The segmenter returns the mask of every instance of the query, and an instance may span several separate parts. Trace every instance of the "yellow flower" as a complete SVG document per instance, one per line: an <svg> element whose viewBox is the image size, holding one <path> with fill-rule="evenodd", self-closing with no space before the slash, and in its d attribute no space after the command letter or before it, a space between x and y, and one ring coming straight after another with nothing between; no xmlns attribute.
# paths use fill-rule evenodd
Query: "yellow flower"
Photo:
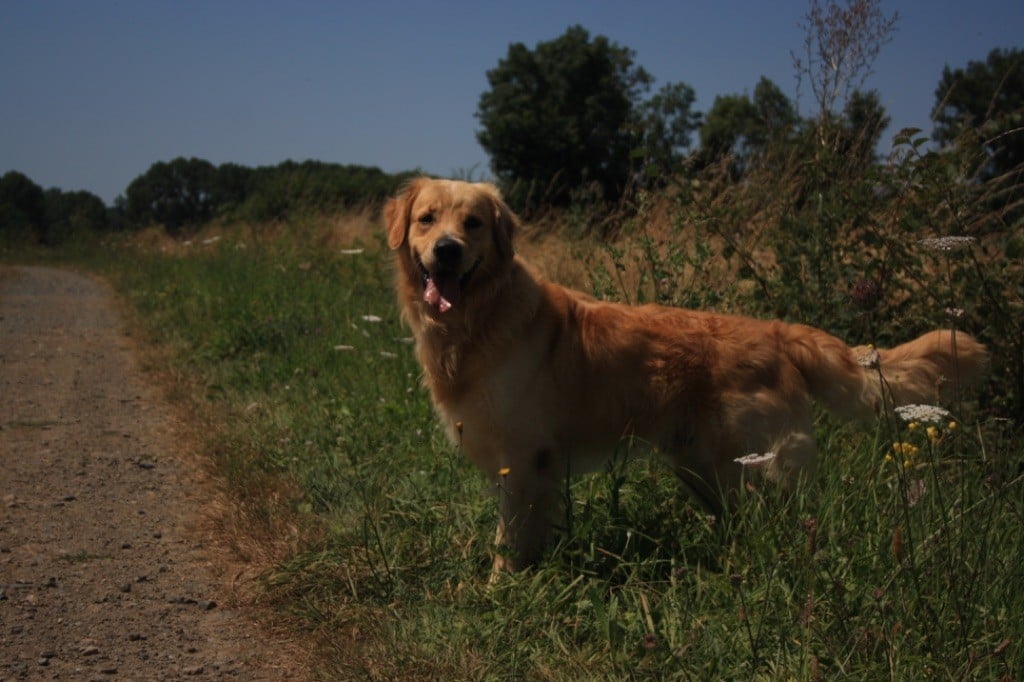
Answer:
<svg viewBox="0 0 1024 682"><path fill-rule="evenodd" d="M903 442L897 442L892 444L892 451L886 455L886 461L892 461L894 455L902 455L903 467L910 467L913 463L913 459L919 452L919 448L911 443Z"/></svg>
<svg viewBox="0 0 1024 682"><path fill-rule="evenodd" d="M503 467L498 470L498 474L503 477L508 475L511 471L510 467Z"/></svg>
<svg viewBox="0 0 1024 682"><path fill-rule="evenodd" d="M937 443L941 435L938 429L934 426L927 426L926 433L929 439L933 444Z"/></svg>
<svg viewBox="0 0 1024 682"><path fill-rule="evenodd" d="M914 456L919 453L919 448L911 443L904 442L893 443L893 452L910 457Z"/></svg>
<svg viewBox="0 0 1024 682"><path fill-rule="evenodd" d="M949 430L953 431L957 429L959 424L955 421L950 421L948 425Z"/></svg>
<svg viewBox="0 0 1024 682"><path fill-rule="evenodd" d="M915 421L909 423L907 428L912 431L916 430L920 427L920 423Z"/></svg>

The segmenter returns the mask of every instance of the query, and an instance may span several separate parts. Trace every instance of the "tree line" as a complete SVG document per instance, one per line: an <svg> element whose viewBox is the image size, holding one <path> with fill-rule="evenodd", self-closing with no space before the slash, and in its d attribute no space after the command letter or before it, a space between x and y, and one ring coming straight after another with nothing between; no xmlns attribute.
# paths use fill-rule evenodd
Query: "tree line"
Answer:
<svg viewBox="0 0 1024 682"><path fill-rule="evenodd" d="M109 207L98 197L86 191L67 192L56 189L45 190L19 171L12 171L0 176L0 235L6 235L8 241L37 241L44 244L56 244L76 233L97 233L135 229L159 223L171 234L179 234L184 228L200 226L216 218L232 220L262 222L283 219L301 212L323 212L379 200L391 195L415 172L389 174L376 167L307 161L302 162L286 161L278 165L252 168L233 163L215 165L203 159L179 157L170 161L156 162L128 185L125 192Z"/></svg>
<svg viewBox="0 0 1024 682"><path fill-rule="evenodd" d="M592 37L580 26L571 27L561 36L530 49L520 43L510 45L506 56L486 75L491 88L480 96L477 114L481 127L477 139L490 156L493 171L518 209L571 203L580 193L614 201L636 187L656 186L668 178L695 175L712 166L723 165L738 181L752 162L761 161L770 150L815 161L828 154L867 166L876 163L876 149L890 121L877 91L861 89L874 59L893 31L899 15L885 16L873 0L854 0L844 5L813 2L804 23L806 54L792 56L799 81L809 88L817 109L810 117L799 116L797 105L771 80L763 76L750 93L718 95L706 113L694 111L694 88L684 83L669 83L654 91L654 78L633 60L636 53L601 36ZM994 48L986 58L956 69L945 67L935 91L933 140L940 146L950 146L968 136L991 158L986 171L989 178L1020 167L1024 146L1024 50Z"/></svg>

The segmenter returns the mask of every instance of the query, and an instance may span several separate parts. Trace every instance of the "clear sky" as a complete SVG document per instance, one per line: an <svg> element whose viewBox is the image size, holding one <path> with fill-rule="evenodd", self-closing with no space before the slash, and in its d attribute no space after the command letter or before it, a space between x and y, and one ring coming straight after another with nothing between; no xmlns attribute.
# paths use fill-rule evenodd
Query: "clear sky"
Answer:
<svg viewBox="0 0 1024 682"><path fill-rule="evenodd" d="M662 83L679 80L696 88L698 110L707 111L716 95L750 92L763 74L795 98L796 84L790 51L800 51L803 37L798 24L809 8L806 1L666 0L583 0L447 1L341 0L325 2L98 0L0 0L0 173L17 169L45 188L91 191L109 203L154 162L184 156L255 166L307 159L378 166L389 172L419 168L432 174L487 176L487 157L475 140L477 99L488 88L486 76L515 41L531 46L557 37L575 23L636 51L635 61ZM1024 47L1024 1L1014 0L911 0L885 3L884 11L901 15L893 41L884 48L865 87L877 89L892 121L886 137L909 125L931 132L930 114L942 68L984 59L993 47Z"/></svg>

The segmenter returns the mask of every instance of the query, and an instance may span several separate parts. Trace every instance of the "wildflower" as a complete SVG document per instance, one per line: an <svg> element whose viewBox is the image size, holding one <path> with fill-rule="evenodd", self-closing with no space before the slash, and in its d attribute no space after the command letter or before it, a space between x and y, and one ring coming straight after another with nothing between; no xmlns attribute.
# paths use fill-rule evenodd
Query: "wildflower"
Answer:
<svg viewBox="0 0 1024 682"><path fill-rule="evenodd" d="M893 452L904 455L908 457L913 457L919 453L919 448L911 443L903 442L893 443L892 448Z"/></svg>
<svg viewBox="0 0 1024 682"><path fill-rule="evenodd" d="M510 471L511 471L510 467L503 467L498 470L499 477L500 476L504 477L508 475L509 475Z"/></svg>
<svg viewBox="0 0 1024 682"><path fill-rule="evenodd" d="M892 448L890 453L886 455L885 461L889 462L893 460L894 456L898 455L902 457L903 467L909 467L913 465L913 460L920 452L919 448L911 443L905 442L897 442L892 444Z"/></svg>
<svg viewBox="0 0 1024 682"><path fill-rule="evenodd" d="M951 432L952 431L956 430L958 427L958 423L955 421L950 421L948 424L948 428Z"/></svg>
<svg viewBox="0 0 1024 682"><path fill-rule="evenodd" d="M764 454L752 453L747 455L733 460L738 463L744 468L748 468L757 470L762 469L769 465L776 457L776 453L770 452Z"/></svg>
<svg viewBox="0 0 1024 682"><path fill-rule="evenodd" d="M924 480L916 479L908 482L907 495L907 501L908 507L912 507L916 506L928 489Z"/></svg>
<svg viewBox="0 0 1024 682"><path fill-rule="evenodd" d="M359 248L352 248L348 249L341 249L340 252L343 255L358 255L363 253L365 249Z"/></svg>
<svg viewBox="0 0 1024 682"><path fill-rule="evenodd" d="M896 414L905 422L922 422L936 424L943 422L951 416L949 412L942 407L930 405L913 404L895 407Z"/></svg>
<svg viewBox="0 0 1024 682"><path fill-rule="evenodd" d="M455 428L460 435L463 431L463 423L461 420L455 422Z"/></svg>
<svg viewBox="0 0 1024 682"><path fill-rule="evenodd" d="M851 290L850 297L851 302L858 308L865 311L870 310L876 306L880 299L881 295L881 289L876 281L869 279L859 279L854 284Z"/></svg>
<svg viewBox="0 0 1024 682"><path fill-rule="evenodd" d="M857 359L858 364L866 368L873 369L878 367L880 358L879 353L875 350L873 346L870 345L865 348L858 348L857 351L864 351Z"/></svg>
<svg viewBox="0 0 1024 682"><path fill-rule="evenodd" d="M914 431L920 428L920 423L916 421L911 421L907 426L908 430L913 431Z"/></svg>
<svg viewBox="0 0 1024 682"><path fill-rule="evenodd" d="M377 315L369 314L362 316L362 320L372 323L380 323L383 319Z"/></svg>
<svg viewBox="0 0 1024 682"><path fill-rule="evenodd" d="M945 236L941 237L921 239L919 243L925 248L929 250L943 252L952 252L961 250L967 247L976 241L974 237L966 236Z"/></svg>
<svg viewBox="0 0 1024 682"><path fill-rule="evenodd" d="M929 440L932 444L936 444L940 440L941 435L938 429L934 426L928 426L926 430L927 435Z"/></svg>

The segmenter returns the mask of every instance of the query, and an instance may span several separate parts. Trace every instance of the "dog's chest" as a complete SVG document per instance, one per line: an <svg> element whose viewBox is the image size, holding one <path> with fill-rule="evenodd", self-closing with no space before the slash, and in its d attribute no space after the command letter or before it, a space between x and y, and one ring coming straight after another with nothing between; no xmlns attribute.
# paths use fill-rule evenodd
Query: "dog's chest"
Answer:
<svg viewBox="0 0 1024 682"><path fill-rule="evenodd" d="M448 391L442 385L434 393L434 401L452 440L463 448L469 456L483 466L490 453L509 447L514 443L525 446L529 443L550 440L552 436L551 408L554 392L550 377L539 371L536 360L527 353L514 352L505 355L497 361L478 365L466 364Z"/></svg>

